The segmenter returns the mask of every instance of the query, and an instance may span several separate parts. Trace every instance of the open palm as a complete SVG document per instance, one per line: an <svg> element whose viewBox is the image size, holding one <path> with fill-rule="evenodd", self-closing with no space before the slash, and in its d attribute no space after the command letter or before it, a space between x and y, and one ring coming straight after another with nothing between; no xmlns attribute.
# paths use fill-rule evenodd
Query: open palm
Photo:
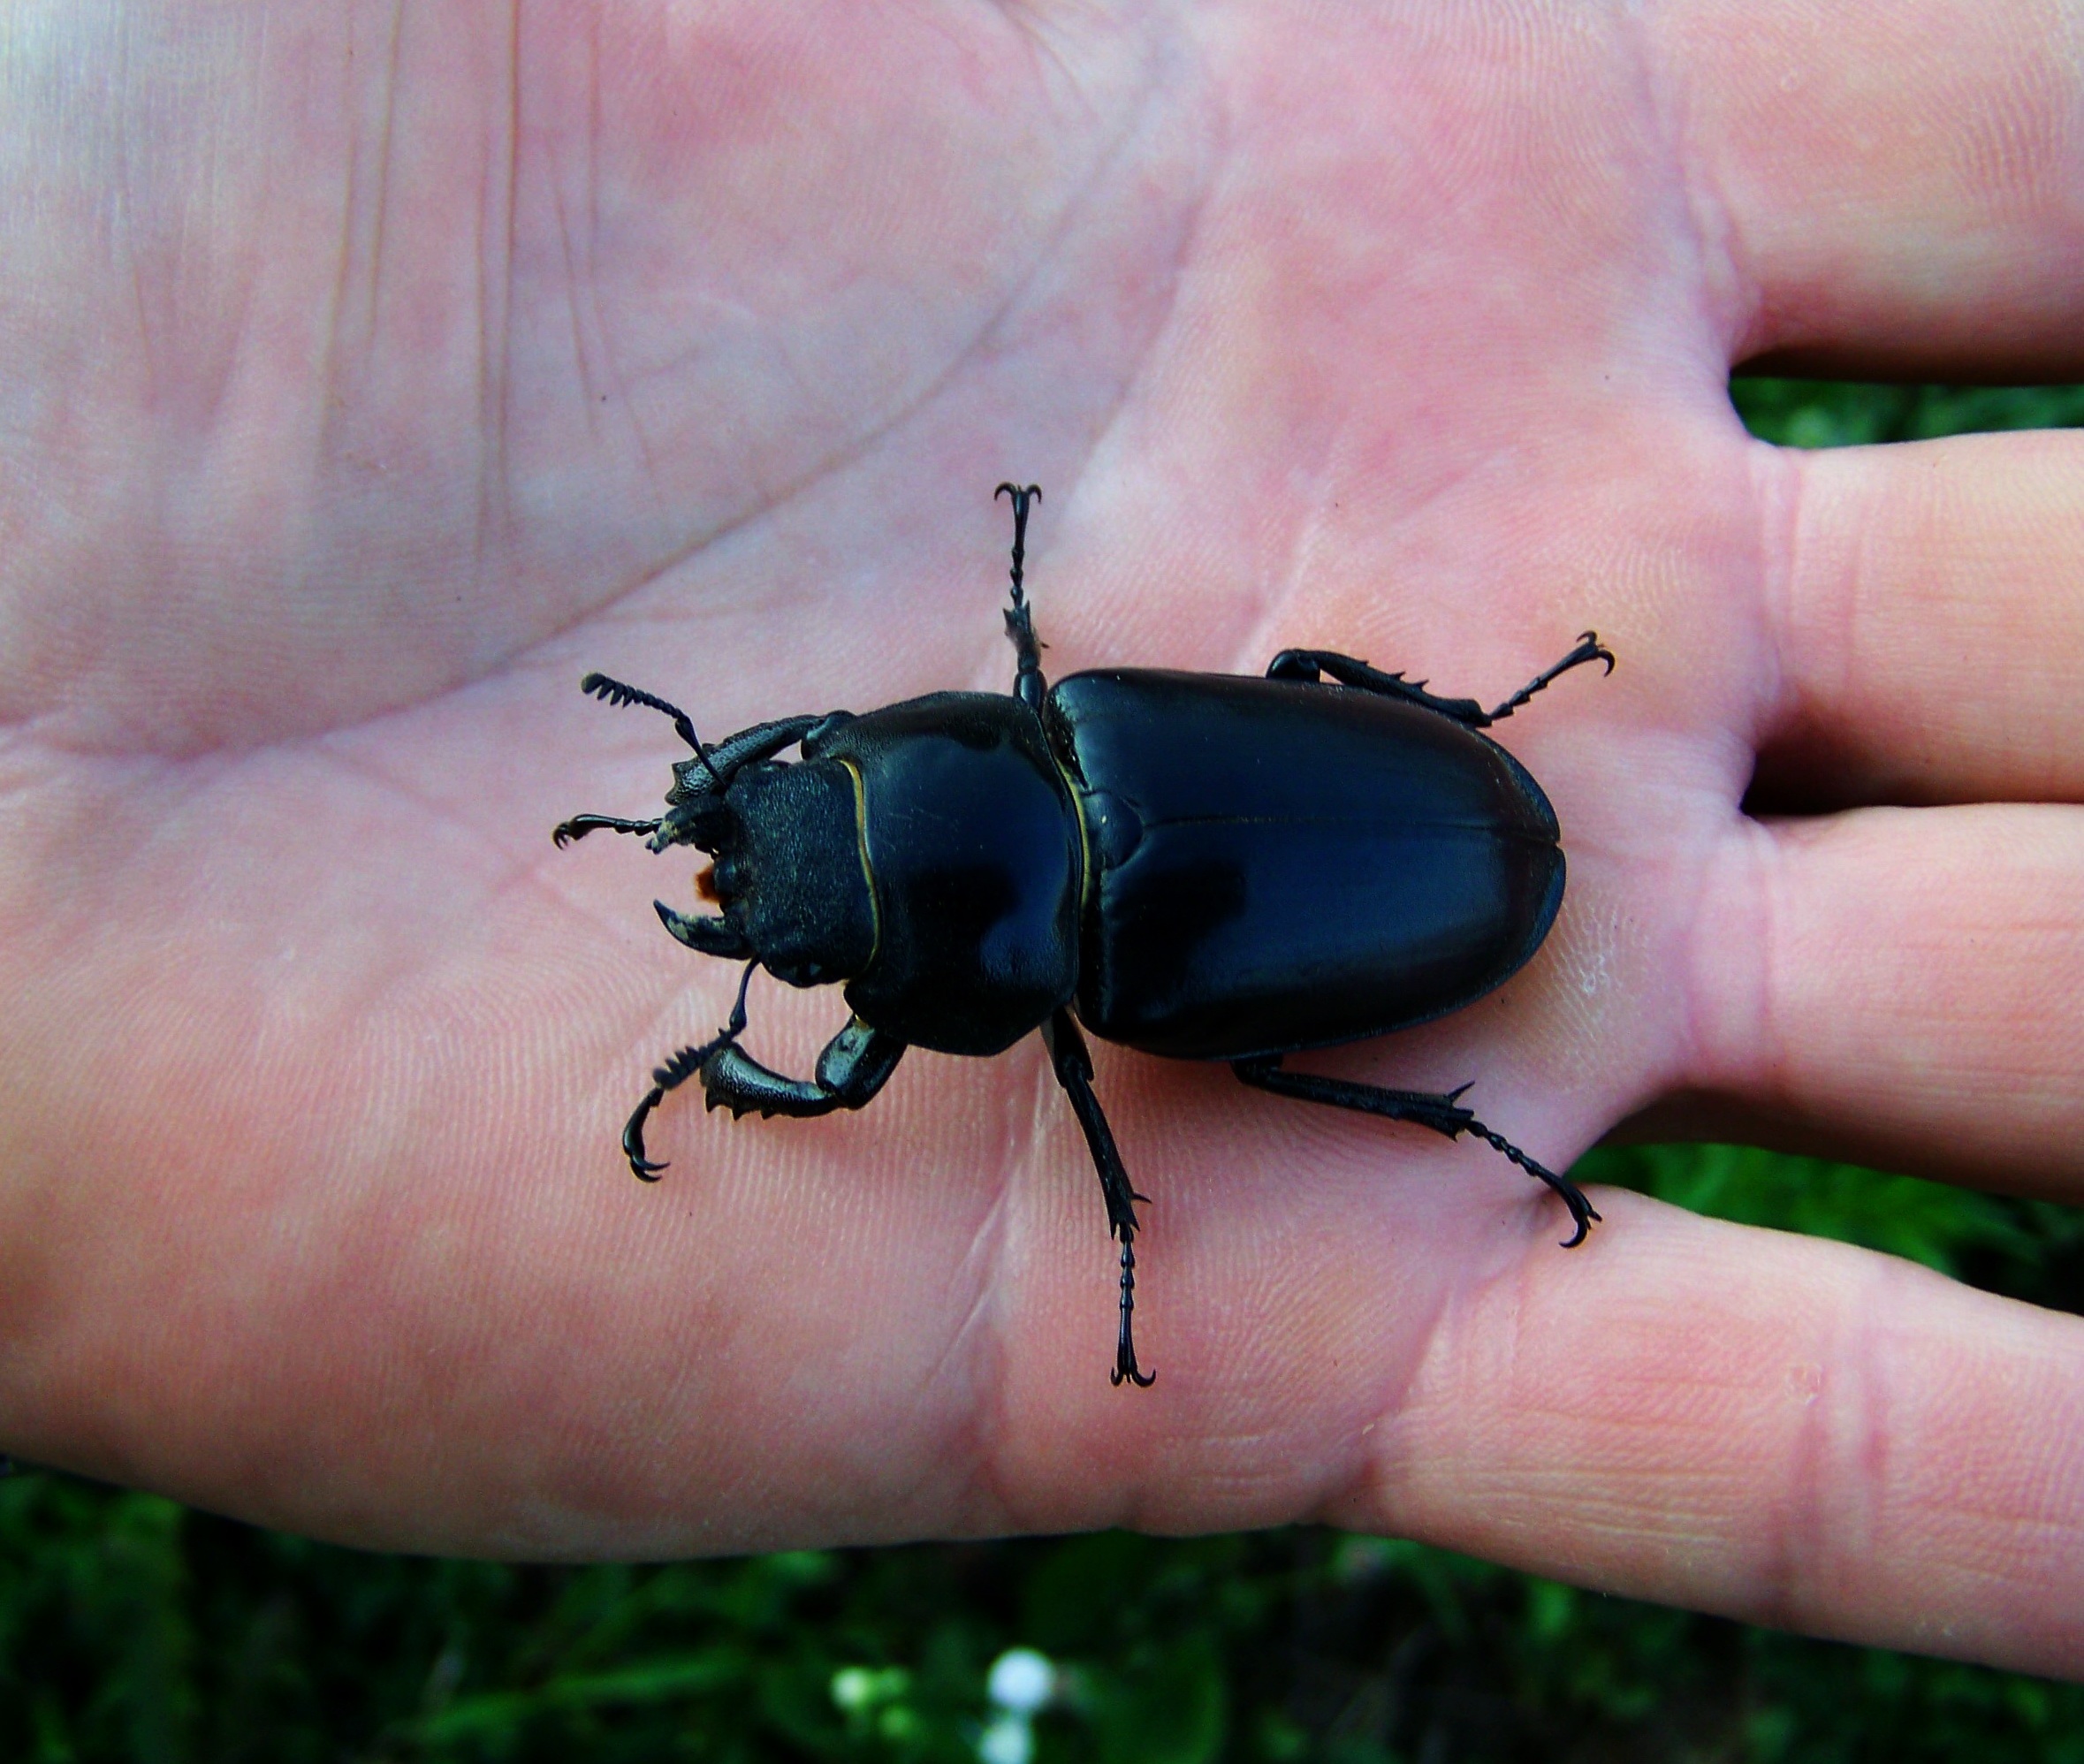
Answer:
<svg viewBox="0 0 2084 1764"><path fill-rule="evenodd" d="M2060 1196L2084 1183L2084 843L2075 694L2084 448L2047 434L1800 459L1749 442L1726 402L1728 365L1755 354L2034 375L2073 367L2080 310L2076 59L2022 19L1882 21L1706 1L1639 11L955 6L407 8L376 28L327 6L28 11L11 30L0 328L0 1415L11 1448L271 1522L376 1545L537 1555L650 1554L1114 1524L1188 1530L1314 1517L1411 1532L1586 1583L1808 1628L2058 1670L2084 1665L2084 1328L1860 1251L1707 1222L1621 1193L1576 1252L1555 1199L1485 1149L1246 1092L1224 1071L1098 1048L1098 1087L1147 1209L1138 1320L1153 1390L1111 1388L1114 1267L1098 1183L1038 1043L986 1062L915 1053L863 1114L734 1125L682 1091L651 1120L658 1187L630 1181L615 1137L657 1060L721 1022L737 976L664 938L650 897L692 909L691 862L604 840L556 853L548 829L575 810L651 814L681 750L660 719L579 697L595 666L687 704L708 739L762 719L1009 683L1000 478L1041 482L1029 577L1050 673L1113 662L1256 673L1284 645L1342 649L1489 703L1597 627L1622 667L1568 676L1501 733L1555 800L1572 868L1561 920L1532 966L1458 1018L1314 1062L1350 1077L1470 1093L1484 1119L1555 1167L1640 1110ZM800 1073L845 1007L757 979L748 1048ZM1739 810L1757 764L1759 800L1847 811L1774 824Z"/></svg>

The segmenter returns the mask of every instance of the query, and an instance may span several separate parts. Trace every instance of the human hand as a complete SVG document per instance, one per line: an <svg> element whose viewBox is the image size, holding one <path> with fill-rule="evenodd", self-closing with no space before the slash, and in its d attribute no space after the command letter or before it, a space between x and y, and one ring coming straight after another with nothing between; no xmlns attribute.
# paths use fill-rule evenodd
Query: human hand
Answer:
<svg viewBox="0 0 2084 1764"><path fill-rule="evenodd" d="M2084 452L2067 433L1791 457L1747 440L1727 405L1728 364L1775 350L1821 366L2042 377L2073 370L2079 323L2075 28L2034 15L1695 4L1640 13L1204 9L407 11L377 26L323 7L23 13L8 41L0 654L3 1437L13 1450L277 1524L379 1546L521 1555L656 1554L1117 1524L1198 1530L1310 1517L1414 1534L1579 1582L1809 1630L2059 1672L2084 1668L2084 1327L1843 1246L1742 1229L1602 1191L1603 1228L1565 1255L1555 1203L1484 1149L1248 1093L1225 1073L1098 1047L1098 1088L1148 1209L1139 1275L1149 1393L1110 1388L1114 1262L1085 1148L1035 1043L987 1063L915 1053L863 1114L734 1124L680 1097L651 1123L663 1185L630 1182L615 1137L653 1062L720 1022L737 977L664 939L649 900L688 901L684 867L600 841L559 855L546 831L575 809L650 813L677 750L661 722L579 698L589 666L683 701L709 738L763 718L1007 682L999 478L1044 483L1029 575L1051 673L1114 662L1257 673L1284 645L1339 648L1489 701L1594 625L1623 659L1611 681L1573 675L1501 732L1556 802L1572 879L1548 945L1503 991L1444 1023L1321 1058L1323 1070L1471 1094L1486 1120L1554 1167L1646 1106L1947 1175L2074 1198L2080 1184L2080 781L2074 695ZM802 1071L842 1007L756 981L750 1048ZM1766 795L1843 812L1775 824L1739 811L1757 755Z"/></svg>

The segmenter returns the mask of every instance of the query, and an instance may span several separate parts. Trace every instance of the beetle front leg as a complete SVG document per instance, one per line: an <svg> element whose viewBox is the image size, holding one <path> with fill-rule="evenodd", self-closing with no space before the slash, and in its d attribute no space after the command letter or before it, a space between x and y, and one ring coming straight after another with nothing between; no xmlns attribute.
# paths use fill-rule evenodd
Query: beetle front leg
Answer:
<svg viewBox="0 0 2084 1764"><path fill-rule="evenodd" d="M900 1061L908 1044L872 1028L856 1015L820 1052L812 1080L792 1079L762 1066L731 1042L717 1047L705 1062L701 1074L706 1108L728 1107L735 1117L757 1110L762 1116L816 1117L841 1109L860 1109L876 1096Z"/></svg>
<svg viewBox="0 0 2084 1764"><path fill-rule="evenodd" d="M1583 1242L1592 1224L1601 1218L1574 1183L1542 1166L1480 1122L1457 1101L1470 1086L1445 1093L1406 1091L1282 1068L1278 1054L1232 1061L1232 1070L1247 1084L1281 1095L1420 1125L1452 1139L1469 1131L1555 1191L1569 1208L1576 1230L1562 1246L1571 1249Z"/></svg>
<svg viewBox="0 0 2084 1764"><path fill-rule="evenodd" d="M1134 1272L1133 1238L1137 1226L1133 1203L1148 1199L1134 1190L1105 1117L1091 1086L1092 1066L1082 1036L1067 1011L1060 1008L1041 1030L1057 1078L1066 1091L1085 1137L1101 1182L1111 1233L1120 1243L1120 1287L1117 1357L1110 1382L1147 1388L1156 1376L1138 1370L1133 1344Z"/></svg>
<svg viewBox="0 0 2084 1764"><path fill-rule="evenodd" d="M639 821L594 814L581 814L559 824L553 831L553 843L560 848L596 830L607 830L627 834L649 836L657 833L661 824L658 819Z"/></svg>
<svg viewBox="0 0 2084 1764"><path fill-rule="evenodd" d="M673 1091L700 1071L716 1053L733 1045L747 1025L745 1001L755 962L749 960L742 974L733 1009L726 1026L707 1043L681 1049L653 1072L654 1085L632 1114L624 1129L621 1144L634 1175L643 1181L654 1182L669 1165L647 1160L643 1141L643 1127L651 1111Z"/></svg>

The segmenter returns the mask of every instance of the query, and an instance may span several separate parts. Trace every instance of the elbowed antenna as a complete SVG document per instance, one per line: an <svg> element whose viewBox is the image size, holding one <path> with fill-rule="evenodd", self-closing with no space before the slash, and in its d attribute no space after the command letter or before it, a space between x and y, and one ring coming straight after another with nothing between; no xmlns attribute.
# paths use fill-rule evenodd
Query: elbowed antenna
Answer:
<svg viewBox="0 0 2084 1764"><path fill-rule="evenodd" d="M582 678L581 691L618 707L634 703L659 711L673 719L677 734L698 756L719 790L726 788L726 782L718 772L704 744L701 742L687 713L666 701L595 671Z"/></svg>

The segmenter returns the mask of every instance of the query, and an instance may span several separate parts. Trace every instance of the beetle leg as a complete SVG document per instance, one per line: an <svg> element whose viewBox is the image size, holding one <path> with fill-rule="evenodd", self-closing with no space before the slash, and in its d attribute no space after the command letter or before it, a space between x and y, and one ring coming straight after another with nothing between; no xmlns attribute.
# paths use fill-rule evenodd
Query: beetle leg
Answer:
<svg viewBox="0 0 2084 1764"><path fill-rule="evenodd" d="M1419 705L1472 728L1486 726L1491 719L1473 699L1443 699L1425 690L1426 682L1408 681L1401 673L1385 673L1359 659L1335 652L1290 649L1279 653L1266 669L1269 679L1317 683L1327 674L1341 685Z"/></svg>
<svg viewBox="0 0 2084 1764"><path fill-rule="evenodd" d="M1010 607L1004 615L1007 635L1017 651L1015 694L1031 709L1039 711L1047 690L1039 661L1040 644L1033 630L1031 612L1023 595L1023 574L1025 532L1031 502L1040 501L1042 494L1039 485L1021 486L1002 482L993 494L1010 496L1014 506L1015 530L1011 558Z"/></svg>
<svg viewBox="0 0 2084 1764"><path fill-rule="evenodd" d="M621 1144L634 1174L642 1181L653 1182L668 1165L647 1160L643 1136L645 1121L668 1091L677 1088L701 1069L714 1054L734 1044L747 1024L745 1000L755 962L749 961L742 974L733 1009L726 1025L706 1044L682 1048L653 1072L654 1084L627 1122Z"/></svg>
<svg viewBox="0 0 2084 1764"><path fill-rule="evenodd" d="M1574 1223L1573 1236L1563 1243L1563 1247L1574 1248L1583 1242L1588 1234L1591 1224L1601 1219L1582 1191L1567 1178L1551 1172L1504 1138L1472 1118L1467 1129L1555 1191L1569 1209Z"/></svg>
<svg viewBox="0 0 2084 1764"><path fill-rule="evenodd" d="M1084 1039L1067 1010L1060 1009L1043 1025L1042 1032L1056 1076L1066 1091L1085 1137L1100 1179L1112 1235L1120 1241L1119 1317L1116 1364L1110 1376L1114 1386L1126 1382L1146 1388L1154 1381L1155 1373L1144 1373L1137 1366L1132 1336L1135 1261L1132 1245L1137 1225L1133 1203L1148 1199L1134 1190L1106 1119L1090 1083L1093 1068Z"/></svg>
<svg viewBox="0 0 2084 1764"><path fill-rule="evenodd" d="M1537 676L1511 697L1488 713L1487 720L1494 722L1507 718L1563 673L1578 665L1595 660L1604 661L1607 673L1610 674L1616 664L1613 653L1600 643L1595 631L1587 631L1582 634L1576 647L1555 664Z"/></svg>
<svg viewBox="0 0 2084 1764"><path fill-rule="evenodd" d="M861 1109L876 1096L897 1065L908 1044L872 1028L856 1015L820 1052L812 1080L792 1079L762 1066L731 1042L714 1048L701 1071L706 1108L728 1107L735 1117L756 1111L764 1117L779 1114L796 1118L820 1116L840 1109Z"/></svg>
<svg viewBox="0 0 2084 1764"><path fill-rule="evenodd" d="M650 835L657 833L660 825L659 820L636 821L594 814L581 814L559 824L553 831L553 842L560 848L596 830L608 830L628 834Z"/></svg>
<svg viewBox="0 0 2084 1764"><path fill-rule="evenodd" d="M1481 1139L1556 1193L1569 1209L1576 1229L1563 1247L1577 1247L1600 1216L1574 1182L1548 1169L1484 1124L1457 1101L1469 1087L1465 1084L1449 1093L1434 1093L1402 1091L1282 1068L1278 1054L1232 1061L1232 1069L1244 1083L1277 1094L1424 1126L1451 1139L1466 1131Z"/></svg>
<svg viewBox="0 0 2084 1764"><path fill-rule="evenodd" d="M1287 650L1276 656L1266 672L1269 679L1316 682L1327 674L1343 686L1421 705L1472 728L1482 728L1508 717L1565 672L1587 662L1603 660L1609 673L1616 664L1612 652L1600 643L1595 632L1586 631L1571 651L1501 704L1487 712L1474 699L1443 699L1425 690L1426 682L1407 681L1401 673L1384 673L1358 659L1331 651Z"/></svg>

